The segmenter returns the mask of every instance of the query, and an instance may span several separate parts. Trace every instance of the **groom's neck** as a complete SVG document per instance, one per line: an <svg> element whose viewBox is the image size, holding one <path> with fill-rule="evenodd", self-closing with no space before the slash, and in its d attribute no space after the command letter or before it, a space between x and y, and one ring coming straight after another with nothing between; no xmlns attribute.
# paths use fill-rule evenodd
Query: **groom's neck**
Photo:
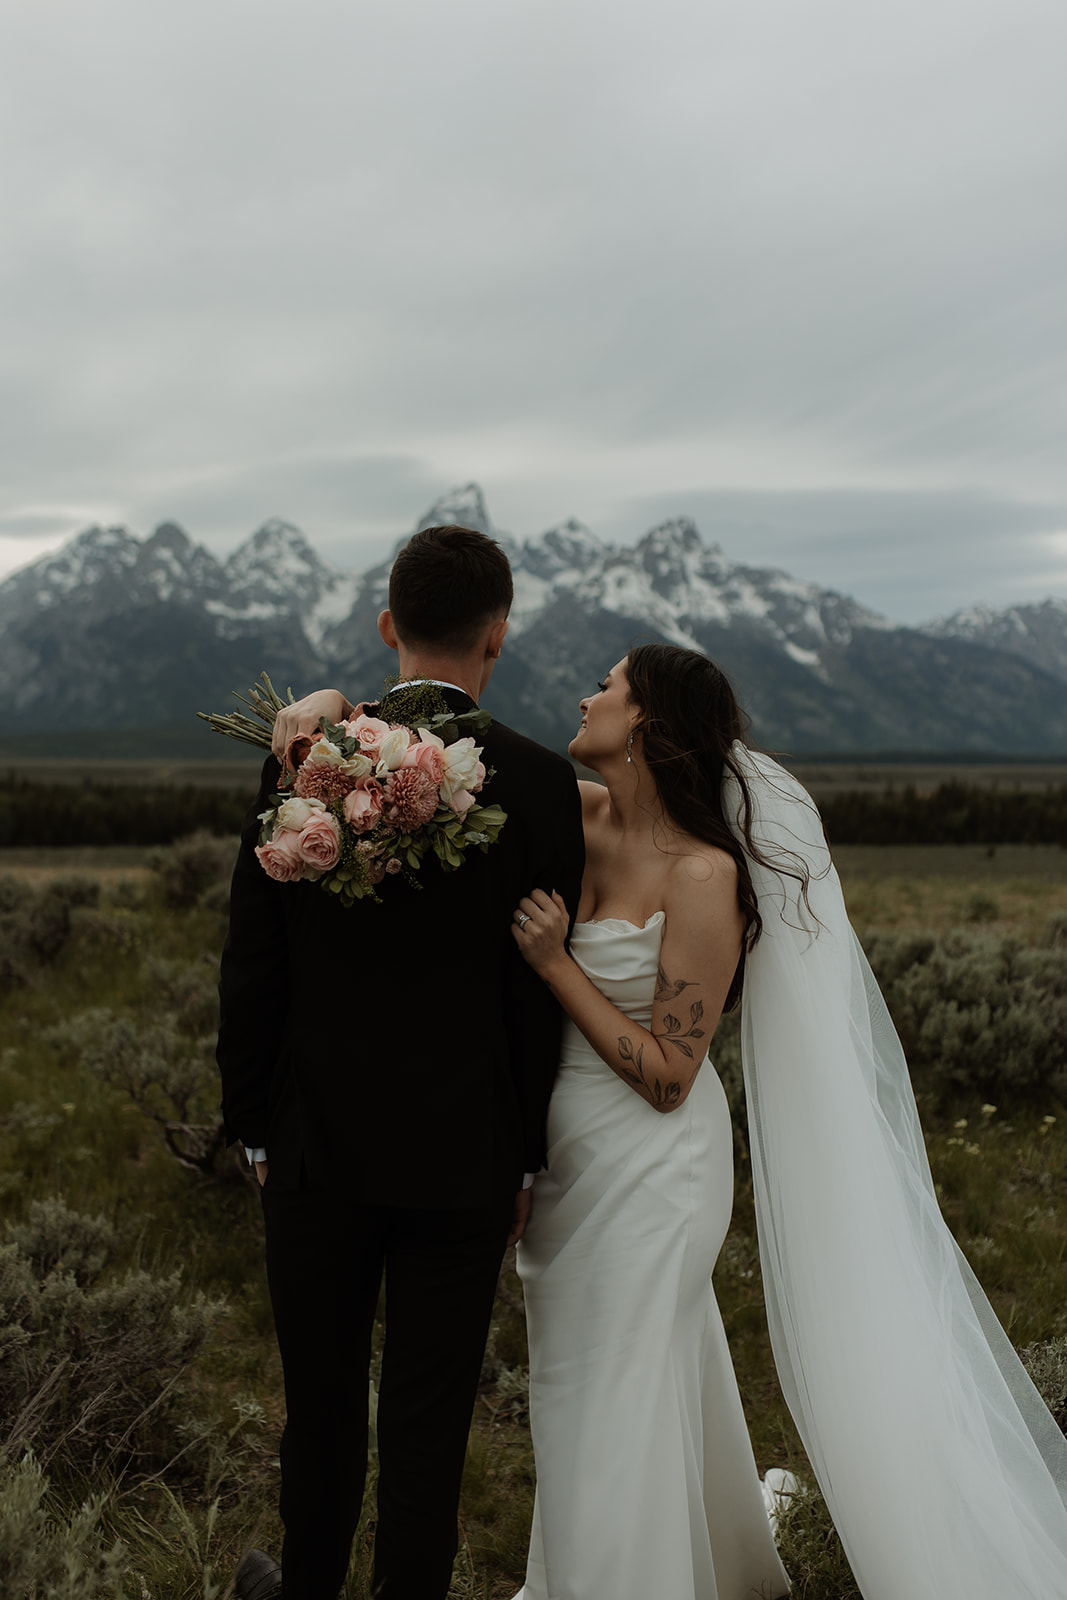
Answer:
<svg viewBox="0 0 1067 1600"><path fill-rule="evenodd" d="M482 685L483 660L482 656L459 658L421 651L408 652L402 648L399 652L399 674L402 679L422 678L450 684L466 693L477 704Z"/></svg>

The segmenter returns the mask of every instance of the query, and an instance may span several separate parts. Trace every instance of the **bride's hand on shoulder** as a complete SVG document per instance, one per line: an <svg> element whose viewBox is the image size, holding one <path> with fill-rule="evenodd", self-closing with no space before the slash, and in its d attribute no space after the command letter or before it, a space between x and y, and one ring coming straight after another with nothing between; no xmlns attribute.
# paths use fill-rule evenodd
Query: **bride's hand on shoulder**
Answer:
<svg viewBox="0 0 1067 1600"><path fill-rule="evenodd" d="M529 896L522 899L514 914L512 932L523 957L532 968L544 977L555 964L567 960L566 943L569 927L569 915L565 902L554 889L550 894L540 889L534 889Z"/></svg>
<svg viewBox="0 0 1067 1600"><path fill-rule="evenodd" d="M271 749L274 756L284 767L289 749L294 740L319 731L320 718L325 717L328 721L337 723L351 714L353 707L337 689L325 689L311 694L283 708L278 712L273 728Z"/></svg>

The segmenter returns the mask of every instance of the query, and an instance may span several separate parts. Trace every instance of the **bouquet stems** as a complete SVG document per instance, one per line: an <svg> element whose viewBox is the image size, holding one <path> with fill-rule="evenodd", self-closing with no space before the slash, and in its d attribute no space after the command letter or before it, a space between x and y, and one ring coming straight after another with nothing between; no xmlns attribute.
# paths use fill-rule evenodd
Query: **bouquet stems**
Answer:
<svg viewBox="0 0 1067 1600"><path fill-rule="evenodd" d="M234 697L251 711L252 717L240 711L227 714L209 714L198 712L197 716L208 723L213 731L258 748L270 751L273 729L278 711L285 705L295 703L291 687L287 690L288 700L282 701L265 670L246 698L234 690Z"/></svg>

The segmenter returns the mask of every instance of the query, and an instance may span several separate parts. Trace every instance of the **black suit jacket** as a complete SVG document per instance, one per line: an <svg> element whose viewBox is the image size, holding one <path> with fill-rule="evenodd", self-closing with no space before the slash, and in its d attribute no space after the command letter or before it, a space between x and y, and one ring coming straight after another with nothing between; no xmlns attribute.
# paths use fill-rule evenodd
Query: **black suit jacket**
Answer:
<svg viewBox="0 0 1067 1600"><path fill-rule="evenodd" d="M547 1105L558 1061L561 1014L548 989L519 956L510 926L517 901L535 887L561 892L574 919L584 860L578 788L571 764L494 720L484 742L483 761L497 769L484 795L508 814L498 841L485 853L471 849L459 870L445 874L432 854L422 862L419 891L396 879L383 882L381 905L365 899L346 909L314 883L280 884L267 877L254 856L261 812L280 770L272 757L264 765L260 794L246 820L232 886L230 929L222 957L218 1057L229 1138L267 1148L270 1187L346 1187L370 1203L444 1208L489 1204L520 1186L522 1173L544 1164ZM452 711L471 710L473 703L458 691L442 691Z"/></svg>

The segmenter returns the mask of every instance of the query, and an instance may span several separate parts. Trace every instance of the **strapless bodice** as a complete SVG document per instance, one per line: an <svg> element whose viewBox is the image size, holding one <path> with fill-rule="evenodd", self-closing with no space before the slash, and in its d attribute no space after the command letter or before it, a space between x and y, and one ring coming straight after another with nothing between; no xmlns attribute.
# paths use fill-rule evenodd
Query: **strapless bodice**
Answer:
<svg viewBox="0 0 1067 1600"><path fill-rule="evenodd" d="M626 1016L647 1027L651 1020L664 926L664 912L658 910L642 926L614 918L576 923L572 933L569 949L573 959L602 993ZM603 1064L574 1023L567 1019L564 1024L561 1059L562 1067L580 1064L602 1068Z"/></svg>

